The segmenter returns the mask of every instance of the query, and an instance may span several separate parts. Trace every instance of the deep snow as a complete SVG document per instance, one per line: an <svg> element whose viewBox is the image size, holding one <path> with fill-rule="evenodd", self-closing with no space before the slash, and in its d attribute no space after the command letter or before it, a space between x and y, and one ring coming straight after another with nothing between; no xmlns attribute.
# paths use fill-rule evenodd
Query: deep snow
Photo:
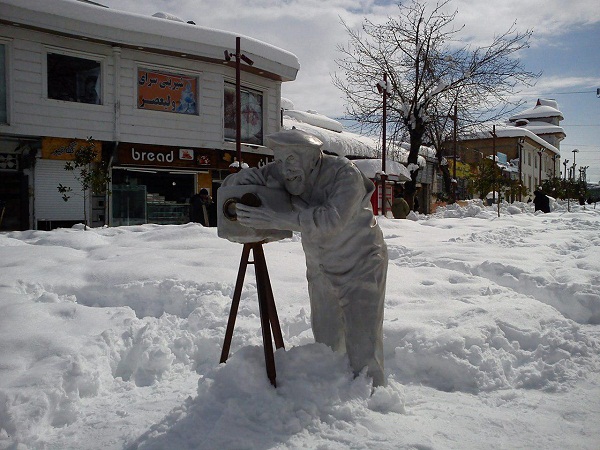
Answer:
<svg viewBox="0 0 600 450"><path fill-rule="evenodd" d="M467 207L447 207L430 216L411 215L412 220L380 219L390 254L384 328L387 386L372 391L365 375L354 380L346 358L313 341L300 235L264 246L286 348L276 352L277 390L270 385L265 373L255 280L251 268L247 273L228 363L218 363L242 246L216 237L216 230L193 224L177 226L148 225L111 228L0 233L0 448L97 449L261 449L274 448L347 449L478 449L482 448L593 449L600 448L600 256L600 208L558 205L552 214L533 213L530 204L503 205L499 218L495 209L471 201Z"/></svg>

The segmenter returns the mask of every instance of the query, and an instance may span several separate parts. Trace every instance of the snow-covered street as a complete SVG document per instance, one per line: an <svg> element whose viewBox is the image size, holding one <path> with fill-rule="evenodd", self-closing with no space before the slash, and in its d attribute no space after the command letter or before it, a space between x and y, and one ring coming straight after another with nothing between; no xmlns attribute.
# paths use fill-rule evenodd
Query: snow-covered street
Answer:
<svg viewBox="0 0 600 450"><path fill-rule="evenodd" d="M522 448L598 449L600 438L600 208L561 205L551 214L532 213L532 204L504 205L499 218L495 210L473 201L466 207L445 207L435 214L410 220L380 219L390 256L384 327L387 387L372 391L365 375L354 380L346 358L313 341L300 235L264 246L286 348L276 352L277 389L271 387L265 373L255 278L251 268L247 273L228 363L218 364L242 247L217 237L216 229L196 225L148 225L108 228L0 233L0 449L265 449L270 448L441 449Z"/></svg>

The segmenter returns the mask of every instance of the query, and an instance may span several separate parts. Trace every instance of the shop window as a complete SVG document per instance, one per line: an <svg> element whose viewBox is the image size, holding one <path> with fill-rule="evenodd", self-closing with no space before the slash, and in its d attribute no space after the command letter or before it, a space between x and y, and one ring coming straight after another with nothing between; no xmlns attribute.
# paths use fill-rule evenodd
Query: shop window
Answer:
<svg viewBox="0 0 600 450"><path fill-rule="evenodd" d="M0 43L0 123L8 123L7 100L7 79L6 74L7 70L6 55L6 45Z"/></svg>
<svg viewBox="0 0 600 450"><path fill-rule="evenodd" d="M47 53L47 78L48 98L52 99L92 104L101 104L101 88L102 84L101 73L101 63L95 60L56 53Z"/></svg>
<svg viewBox="0 0 600 450"><path fill-rule="evenodd" d="M241 141L248 144L262 145L263 141L263 97L262 93L244 88L241 88ZM234 84L226 83L224 91L224 136L226 141L236 141L236 90Z"/></svg>

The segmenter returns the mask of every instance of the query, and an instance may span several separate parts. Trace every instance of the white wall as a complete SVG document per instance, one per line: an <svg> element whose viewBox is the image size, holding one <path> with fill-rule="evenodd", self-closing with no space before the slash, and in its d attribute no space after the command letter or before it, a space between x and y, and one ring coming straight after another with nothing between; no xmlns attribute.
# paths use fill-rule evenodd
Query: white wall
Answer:
<svg viewBox="0 0 600 450"><path fill-rule="evenodd" d="M125 48L115 51L110 46L7 26L3 26L0 37L9 38L9 85L11 90L9 110L10 125L0 125L0 133L25 136L46 136L84 139L91 136L96 140L130 142L150 144L215 148L232 148L232 144L223 141L223 90L225 81L235 81L235 72L232 67L149 53ZM46 85L46 51L60 49L71 52L76 56L97 58L102 61L102 105L95 105L48 99ZM137 67L195 76L199 79L198 116L137 109ZM242 85L263 92L264 131L265 135L279 130L280 117L279 113L281 82L242 72Z"/></svg>

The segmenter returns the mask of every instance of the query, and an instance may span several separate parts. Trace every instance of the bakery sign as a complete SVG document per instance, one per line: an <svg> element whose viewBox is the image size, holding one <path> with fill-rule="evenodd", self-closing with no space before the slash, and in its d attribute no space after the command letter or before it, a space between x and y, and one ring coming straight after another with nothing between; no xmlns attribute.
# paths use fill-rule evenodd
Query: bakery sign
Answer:
<svg viewBox="0 0 600 450"><path fill-rule="evenodd" d="M120 164L129 165L159 166L176 167L185 167L190 168L198 166L208 166L212 165L212 159L209 151L205 150L197 150L185 148L177 148L156 146L137 144L119 144L118 159Z"/></svg>

